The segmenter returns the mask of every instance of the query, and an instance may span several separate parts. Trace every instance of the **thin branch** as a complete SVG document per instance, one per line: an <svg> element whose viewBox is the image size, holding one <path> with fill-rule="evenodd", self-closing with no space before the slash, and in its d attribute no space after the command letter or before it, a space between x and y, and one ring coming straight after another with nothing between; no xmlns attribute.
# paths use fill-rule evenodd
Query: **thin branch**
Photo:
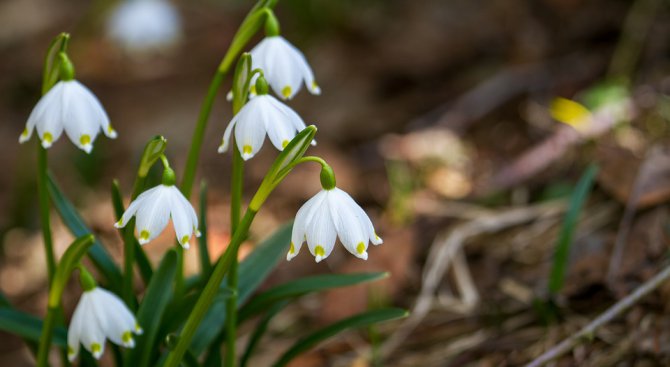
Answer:
<svg viewBox="0 0 670 367"><path fill-rule="evenodd" d="M606 324L616 317L620 315L639 301L653 291L670 278L670 265L657 275L640 286L632 293L615 304L579 331L555 346L524 367L539 367L550 361L563 355L569 351L583 340L592 336L598 328Z"/></svg>

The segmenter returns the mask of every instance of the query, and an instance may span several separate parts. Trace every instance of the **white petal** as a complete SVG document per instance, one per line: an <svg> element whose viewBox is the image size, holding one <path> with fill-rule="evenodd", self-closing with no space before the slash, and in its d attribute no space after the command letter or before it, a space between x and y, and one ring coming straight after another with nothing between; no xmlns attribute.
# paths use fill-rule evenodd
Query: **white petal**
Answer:
<svg viewBox="0 0 670 367"><path fill-rule="evenodd" d="M72 316L68 329L68 358L71 362L78 356L81 340L82 327L84 322L85 307L83 303L83 295L76 307Z"/></svg>
<svg viewBox="0 0 670 367"><path fill-rule="evenodd" d="M104 108L98 99L86 86L75 80L77 87L77 92L82 100L86 101L85 106L92 119L102 130L106 136L113 139L117 137L117 132L111 127L110 120Z"/></svg>
<svg viewBox="0 0 670 367"><path fill-rule="evenodd" d="M192 217L190 212L194 210L190 204L185 200L181 200L183 196L177 188L173 186L172 189L169 200L171 201L170 208L171 215L177 238L182 247L187 248L189 247L189 240L193 232L194 224L192 221Z"/></svg>
<svg viewBox="0 0 670 367"><path fill-rule="evenodd" d="M365 218L360 218L360 213L355 209L360 207L354 201L347 193L335 187L329 195L329 204L331 212L331 216L336 228L339 238L346 249L355 256L367 260L368 255L367 251L369 239L367 224L364 219L368 217L363 213Z"/></svg>
<svg viewBox="0 0 670 367"><path fill-rule="evenodd" d="M328 192L326 192L323 199L320 203L316 203L314 209L314 213L306 225L306 237L308 245L310 251L315 257L317 263L329 256L334 247L336 239L336 230L330 214L329 204L327 198Z"/></svg>
<svg viewBox="0 0 670 367"><path fill-rule="evenodd" d="M130 347L134 347L134 341L131 336L136 324L135 318L125 304L117 296L110 292L100 288L96 288L95 300L96 312L100 320L105 319L104 328L104 332L107 338L115 344Z"/></svg>
<svg viewBox="0 0 670 367"><path fill-rule="evenodd" d="M295 63L295 49L286 41L280 36L276 36L276 41L272 43L267 56L272 58L271 67L268 65L268 74L266 78L274 91L277 95L286 100L292 99L301 87L302 81L300 66Z"/></svg>
<svg viewBox="0 0 670 367"><path fill-rule="evenodd" d="M91 352L96 359L100 358L104 351L105 340L105 336L95 312L91 291L88 291L83 294L80 302L84 308L83 311L83 315L80 338L81 342L88 351Z"/></svg>
<svg viewBox="0 0 670 367"><path fill-rule="evenodd" d="M282 104L273 97L269 95L257 96L258 99L263 99L264 108L266 109L269 116L264 120L265 128L272 143L278 150L282 151L287 144L295 137L296 131L291 116L285 113L279 108L275 104Z"/></svg>
<svg viewBox="0 0 670 367"><path fill-rule="evenodd" d="M263 108L263 104L258 104L256 97L245 105L248 112L243 116L241 116L235 128L235 135L236 143L243 159L247 160L253 157L261 148L266 135L264 120L267 115L267 110Z"/></svg>
<svg viewBox="0 0 670 367"><path fill-rule="evenodd" d="M225 130L223 135L222 142L218 149L218 153L223 153L227 150L230 143L230 136L232 131L234 127L238 121L241 114L244 109L244 106L243 109L236 114L231 120Z"/></svg>
<svg viewBox="0 0 670 367"><path fill-rule="evenodd" d="M92 145L99 131L100 127L98 112L90 107L91 100L86 93L82 91L83 86L75 81L66 82L63 94L63 121L65 132L73 143L81 149L89 153L91 152L93 145Z"/></svg>
<svg viewBox="0 0 670 367"><path fill-rule="evenodd" d="M150 196L145 199L137 211L136 216L137 227L139 234L139 244L146 244L160 234L166 226L169 220L170 212L168 196L166 194L167 186L163 185L158 185Z"/></svg>
<svg viewBox="0 0 670 367"><path fill-rule="evenodd" d="M134 200L130 204L126 210L122 215L121 219L113 225L117 228L121 228L125 226L131 218L143 204L142 205L143 201L149 197L151 197L156 189L156 187L145 191L141 194Z"/></svg>
<svg viewBox="0 0 670 367"><path fill-rule="evenodd" d="M65 82L59 82L46 94L42 98L38 104L44 103L44 106L35 117L36 121L35 124L39 138L42 142L42 147L49 148L61 136L63 129L63 115L64 111L67 107L67 101L65 97L66 86Z"/></svg>
<svg viewBox="0 0 670 367"><path fill-rule="evenodd" d="M325 197L323 190L316 195L308 200L298 211L292 228L291 246L287 255L288 262L298 254L305 240L306 232L306 225L314 215L314 211L318 208Z"/></svg>

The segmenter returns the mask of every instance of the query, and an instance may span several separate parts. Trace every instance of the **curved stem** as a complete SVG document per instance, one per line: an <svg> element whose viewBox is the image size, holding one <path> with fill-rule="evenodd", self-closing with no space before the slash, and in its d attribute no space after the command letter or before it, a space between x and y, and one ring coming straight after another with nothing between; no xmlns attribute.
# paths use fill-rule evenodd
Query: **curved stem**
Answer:
<svg viewBox="0 0 670 367"><path fill-rule="evenodd" d="M315 156L308 156L300 158L293 163L292 167L301 163L310 162L314 162L318 163L323 167L329 167L329 166L326 161L319 157Z"/></svg>
<svg viewBox="0 0 670 367"><path fill-rule="evenodd" d="M241 203L243 188L243 180L244 162L238 149L233 148L233 161L231 183L231 233L235 233L240 221L241 207ZM226 322L225 326L226 332L226 345L225 366L230 367L235 366L236 352L237 300L236 292L226 301ZM235 248L227 280L228 287L233 290L237 291L238 285L238 252Z"/></svg>
<svg viewBox="0 0 670 367"><path fill-rule="evenodd" d="M48 159L46 149L41 146L38 139L37 141L38 149L38 183L37 181L38 190L40 218L47 262L48 283L51 284L55 270L55 255L54 255L49 213L50 211L50 203L47 185L47 173Z"/></svg>
<svg viewBox="0 0 670 367"><path fill-rule="evenodd" d="M60 307L48 307L46 316L44 321L43 328L40 338L37 360L37 367L47 367L48 365L49 345L50 347L54 328L58 317L58 314L62 311Z"/></svg>
<svg viewBox="0 0 670 367"><path fill-rule="evenodd" d="M229 270L239 246L246 237L251 224L256 214L256 210L248 209L241 221L226 251L216 266L206 285L200 295L193 310L189 316L181 333L177 344L167 357L164 367L178 367L200 323L211 305L223 279Z"/></svg>

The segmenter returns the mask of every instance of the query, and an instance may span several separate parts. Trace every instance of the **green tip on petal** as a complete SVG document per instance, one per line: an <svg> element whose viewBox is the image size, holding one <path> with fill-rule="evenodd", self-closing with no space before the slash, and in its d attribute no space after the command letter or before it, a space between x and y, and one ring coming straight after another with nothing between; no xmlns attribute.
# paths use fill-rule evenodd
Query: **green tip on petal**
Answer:
<svg viewBox="0 0 670 367"><path fill-rule="evenodd" d="M140 241L148 241L150 235L149 231L145 230L142 230L140 233L140 238L139 236Z"/></svg>
<svg viewBox="0 0 670 367"><path fill-rule="evenodd" d="M316 256L325 257L325 250L322 246L318 245L315 248L315 254Z"/></svg>
<svg viewBox="0 0 670 367"><path fill-rule="evenodd" d="M295 246L293 242L290 243L289 254L295 254Z"/></svg>
<svg viewBox="0 0 670 367"><path fill-rule="evenodd" d="M284 140L282 143L282 148L284 148L289 144L289 140Z"/></svg>
<svg viewBox="0 0 670 367"><path fill-rule="evenodd" d="M92 343L91 346L91 352L96 359L97 359L100 357L102 350L102 346L98 343Z"/></svg>
<svg viewBox="0 0 670 367"><path fill-rule="evenodd" d="M133 340L132 336L131 331L126 331L122 333L121 339L124 344L132 344Z"/></svg>
<svg viewBox="0 0 670 367"><path fill-rule="evenodd" d="M44 142L50 145L53 141L53 137L51 133L47 132L45 132L42 137L43 142Z"/></svg>
<svg viewBox="0 0 670 367"><path fill-rule="evenodd" d="M190 236L186 235L182 237L180 243L183 244L188 243L189 239L189 237Z"/></svg>
<svg viewBox="0 0 670 367"><path fill-rule="evenodd" d="M252 147L249 145L244 145L243 148L243 154L247 154L247 155L252 153Z"/></svg>

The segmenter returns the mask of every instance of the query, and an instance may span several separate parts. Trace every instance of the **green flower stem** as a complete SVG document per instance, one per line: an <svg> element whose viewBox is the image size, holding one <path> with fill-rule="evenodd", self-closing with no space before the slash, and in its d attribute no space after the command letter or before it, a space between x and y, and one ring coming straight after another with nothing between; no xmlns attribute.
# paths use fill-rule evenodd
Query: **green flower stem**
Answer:
<svg viewBox="0 0 670 367"><path fill-rule="evenodd" d="M53 307L49 305L47 312L42 328L42 332L40 336L40 346L38 351L37 362L37 367L46 367L50 364L48 364L49 347L51 343L53 332L58 316L58 314L62 312L62 308L59 306Z"/></svg>
<svg viewBox="0 0 670 367"><path fill-rule="evenodd" d="M127 224L123 234L124 242L124 272L122 288L123 299L127 306L132 310L136 310L133 288L134 273L135 251L134 237L135 225L135 220L133 217Z"/></svg>
<svg viewBox="0 0 670 367"><path fill-rule="evenodd" d="M39 205L40 213L40 218L47 262L47 270L49 285L52 282L56 265L51 231L49 211L50 213L50 205L49 194L47 188L47 171L48 163L47 150L42 147L38 138L37 142L38 150L38 180L37 184L38 188Z"/></svg>
<svg viewBox="0 0 670 367"><path fill-rule="evenodd" d="M240 222L226 251L214 269L210 278L201 293L192 312L191 312L180 335L177 344L167 357L164 367L178 367L200 323L211 305L223 279L228 272L234 259L240 245L246 237L251 224L257 212L249 208Z"/></svg>

